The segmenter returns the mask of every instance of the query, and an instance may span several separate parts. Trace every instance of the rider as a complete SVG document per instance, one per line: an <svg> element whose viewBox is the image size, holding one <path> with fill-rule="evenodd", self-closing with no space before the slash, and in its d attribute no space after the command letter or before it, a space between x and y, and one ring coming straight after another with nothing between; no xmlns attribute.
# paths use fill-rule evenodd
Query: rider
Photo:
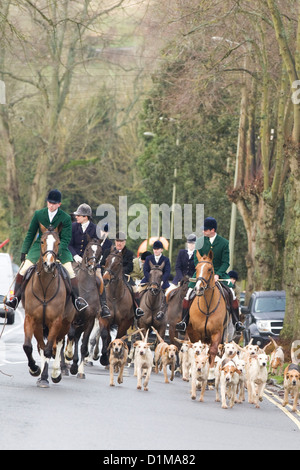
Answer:
<svg viewBox="0 0 300 470"><path fill-rule="evenodd" d="M195 271L194 253L196 240L196 234L190 234L187 238L186 248L180 250L177 257L176 262L175 269L176 273L172 283L176 285L183 279L185 275L192 277Z"/></svg>
<svg viewBox="0 0 300 470"><path fill-rule="evenodd" d="M82 311L88 307L86 300L79 296L78 284L78 280L75 275L72 265L73 258L68 248L72 232L72 224L71 217L60 208L61 204L61 194L59 190L55 189L49 192L47 199L47 207L40 210L36 210L32 219L26 236L21 249L21 267L16 277L15 286L15 295L12 299L6 300L6 304L15 310L21 300L22 290L22 285L23 279L29 267L36 263L40 256L40 240L41 236L40 223L46 227L52 226L54 228L58 227L61 223L59 254L60 261L68 273L71 281L73 303L77 311Z"/></svg>
<svg viewBox="0 0 300 470"><path fill-rule="evenodd" d="M133 288L133 281L131 281L130 276L133 270L133 256L134 258L133 252L126 247L126 234L120 231L116 233L115 245L113 248L113 252L120 253L122 254L123 270L123 274L124 280L132 296L133 301L135 306L135 314L137 318L138 318L144 315L143 311L138 305L137 300L134 295ZM111 250L106 250L102 259L101 266L105 266L107 256L111 253Z"/></svg>
<svg viewBox="0 0 300 470"><path fill-rule="evenodd" d="M204 221L203 232L204 236L197 240L195 248L196 248L194 256L195 264L196 266L198 262L196 254L198 250L202 257L203 256L208 254L211 249L213 253L214 281L229 279L229 283L222 284L226 290L230 288L232 295L230 310L233 322L237 332L242 331L244 328L243 324L239 321L239 314L238 303L231 284L229 275L226 272L229 266L229 241L217 234L217 222L215 218L211 217L207 217ZM194 296L190 296L194 289L194 283L191 282L185 298L183 301L183 320L176 325L176 330L178 331L185 332L189 319L189 307ZM193 277L196 278L196 272Z"/></svg>
<svg viewBox="0 0 300 470"><path fill-rule="evenodd" d="M91 221L92 215L91 207L88 204L84 203L79 206L74 214L76 221L72 223L72 237L69 245L69 249L77 266L80 266L82 262L84 252L88 243L88 236L91 238L98 238L97 234L98 232L97 225ZM97 266L96 275L96 280L99 291L99 296L101 308L101 317L106 318L111 316L108 306L107 306L105 290L102 286L103 284L100 266Z"/></svg>
<svg viewBox="0 0 300 470"><path fill-rule="evenodd" d="M163 245L160 240L156 240L153 245L153 254L147 257L144 264L144 277L141 282L141 285L149 283L149 279L151 267L150 266L150 261L154 265L160 265L164 262L163 272L162 279L162 288L164 292L170 285L168 281L169 279L171 270L169 258L168 258L162 254L163 250ZM162 320L166 312L167 307L166 300L164 294L160 310L156 316L156 320Z"/></svg>

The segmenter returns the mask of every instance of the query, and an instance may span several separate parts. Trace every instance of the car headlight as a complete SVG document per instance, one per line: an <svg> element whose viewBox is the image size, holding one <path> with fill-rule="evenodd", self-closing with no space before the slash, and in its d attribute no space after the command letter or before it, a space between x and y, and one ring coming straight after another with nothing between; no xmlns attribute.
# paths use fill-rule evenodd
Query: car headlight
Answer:
<svg viewBox="0 0 300 470"><path fill-rule="evenodd" d="M257 329L262 333L271 332L270 321L262 320L258 320L257 323Z"/></svg>

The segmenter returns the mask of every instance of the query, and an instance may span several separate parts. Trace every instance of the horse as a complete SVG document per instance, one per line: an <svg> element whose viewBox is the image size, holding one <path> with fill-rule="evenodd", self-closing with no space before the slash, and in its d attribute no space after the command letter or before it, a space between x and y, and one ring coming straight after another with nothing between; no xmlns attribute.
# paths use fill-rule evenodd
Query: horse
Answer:
<svg viewBox="0 0 300 470"><path fill-rule="evenodd" d="M61 229L61 225L57 228L50 227L46 228L40 223L41 233L40 246L41 250L38 262L31 269L31 275L24 288L22 296L22 302L25 309L24 331L25 337L23 348L28 360L29 373L35 377L41 376L37 383L38 387L49 388L48 373L50 358L55 356L51 377L54 383L60 382L62 377L61 370L61 353L63 348L65 336L68 332L75 313L71 298L71 286L64 280L66 276L63 272L63 267L57 262L58 252L60 242L59 233ZM39 352L41 356L41 369L36 363L32 355L32 340L33 334L37 342Z"/></svg>
<svg viewBox="0 0 300 470"><path fill-rule="evenodd" d="M116 338L120 338L125 335L128 329L133 325L134 319L134 306L133 297L124 279L123 270L123 258L122 253L112 251L107 257L104 269L103 279L105 283L107 302L112 316L108 318L99 318L100 333L102 341L102 348L101 352L100 363L105 366L109 364L107 349L111 341L110 329L113 325L117 325L117 333Z"/></svg>
<svg viewBox="0 0 300 470"><path fill-rule="evenodd" d="M161 310L162 301L164 297L164 293L161 287L161 283L163 272L164 262L160 265L154 265L150 260L150 265L149 282L146 290L141 293L140 308L144 311L144 315L138 319L137 323L139 328L144 328L146 332L152 325L158 331L160 336L164 338L167 322L167 315L165 315L161 321L157 320L156 317L157 313Z"/></svg>
<svg viewBox="0 0 300 470"><path fill-rule="evenodd" d="M198 263L196 267L196 280L195 291L196 295L192 302L190 309L190 320L186 332L192 342L200 340L205 343L210 345L209 351L210 361L210 366L213 367L215 357L218 351L218 346L222 341L224 329L227 317L227 308L226 301L219 285L215 283L214 276L214 270L212 261L213 257L213 253L210 249L210 252L202 257L197 250L197 255Z"/></svg>
<svg viewBox="0 0 300 470"><path fill-rule="evenodd" d="M170 343L176 345L176 341L175 338L178 338L178 333L176 330L176 324L182 320L182 303L188 289L189 280L189 276L184 276L180 282L179 286L167 293L166 299L168 307L167 310L167 322L169 325L169 333Z"/></svg>
<svg viewBox="0 0 300 470"><path fill-rule="evenodd" d="M75 268L78 280L79 294L88 300L88 306L84 311L83 318L77 313L71 326L68 335L68 341L65 353L66 360L73 360L72 364L70 368L70 373L80 379L85 379L84 366L84 360L89 355L88 346L89 339L95 323L95 320L98 316L100 312L99 283L96 273L97 266L99 263L102 253L102 240L90 238L88 234L88 242L83 255L82 262L79 266ZM82 335L81 349L80 347L81 360L78 368L79 358L79 342ZM74 355L73 352L73 345L74 347Z"/></svg>

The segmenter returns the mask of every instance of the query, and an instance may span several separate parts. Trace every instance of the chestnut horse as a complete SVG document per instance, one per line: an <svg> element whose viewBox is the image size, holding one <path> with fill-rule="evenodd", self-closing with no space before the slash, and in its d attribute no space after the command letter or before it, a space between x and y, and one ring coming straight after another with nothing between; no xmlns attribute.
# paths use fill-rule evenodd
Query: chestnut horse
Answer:
<svg viewBox="0 0 300 470"><path fill-rule="evenodd" d="M73 360L70 370L71 375L77 375L78 379L85 379L84 366L84 360L89 355L88 346L89 339L95 323L95 319L99 316L100 311L99 288L99 283L96 275L96 271L102 254L102 241L98 239L93 239L88 236L88 243L83 254L82 263L75 269L78 280L79 291L79 295L88 300L88 306L81 315L77 313L71 326L68 336L68 341L66 351L66 360ZM79 358L79 342L82 335L81 349L80 347L81 360L78 368ZM73 344L75 347L73 356Z"/></svg>
<svg viewBox="0 0 300 470"><path fill-rule="evenodd" d="M113 324L117 326L117 334L116 338L120 338L125 335L128 329L133 325L134 319L134 305L132 295L124 279L123 270L123 258L122 253L113 251L107 256L103 277L106 287L105 286L108 306L112 317L106 318L99 318L100 334L102 341L102 348L100 362L103 365L108 365L109 362L107 348L111 341L111 337L110 330Z"/></svg>
<svg viewBox="0 0 300 470"><path fill-rule="evenodd" d="M60 241L59 234L60 228L46 228L40 224L42 235L40 241L41 251L39 260L32 268L33 272L23 292L22 301L25 311L24 331L25 337L23 348L28 359L29 372L34 377L41 376L37 383L39 387L45 388L49 387L48 376L48 369L51 356L55 356L51 377L54 383L59 383L62 377L60 360L65 336L68 332L75 313L70 295L71 289L67 287L62 274L62 267L58 265L57 258ZM37 366L32 354L32 340L33 334L36 339L41 358L41 368Z"/></svg>
<svg viewBox="0 0 300 470"><path fill-rule="evenodd" d="M153 326L158 330L160 336L164 339L166 327L167 321L167 315L165 315L163 319L159 321L156 318L157 313L160 311L161 306L164 295L161 285L163 270L165 263L164 261L161 265L153 265L150 260L150 266L149 281L147 289L141 293L140 308L144 311L144 315L138 319L138 327L142 328L146 331Z"/></svg>
<svg viewBox="0 0 300 470"><path fill-rule="evenodd" d="M218 346L222 341L224 329L226 325L227 315L227 310L226 303L220 286L215 283L214 276L214 270L212 261L213 257L211 249L209 254L202 257L197 250L198 263L196 266L196 282L195 289L196 295L190 308L190 320L187 329L187 333L192 343L200 340L210 345L209 351L210 359L210 366L213 366L215 357L218 351Z"/></svg>

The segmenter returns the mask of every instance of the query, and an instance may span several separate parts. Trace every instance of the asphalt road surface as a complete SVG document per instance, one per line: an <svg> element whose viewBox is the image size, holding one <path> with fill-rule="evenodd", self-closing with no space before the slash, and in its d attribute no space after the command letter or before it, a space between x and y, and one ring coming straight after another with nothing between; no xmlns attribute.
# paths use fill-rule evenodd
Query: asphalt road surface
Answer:
<svg viewBox="0 0 300 470"><path fill-rule="evenodd" d="M266 393L260 409L256 409L246 401L227 410L222 409L220 403L215 403L215 392L211 390L206 391L203 403L190 400L189 385L177 376L173 382L165 385L162 372L150 375L149 392L137 390L132 368L127 368L123 384L109 387L109 372L98 362L85 369L87 379L81 380L74 376L64 377L59 384L51 384L49 389L41 389L36 386L36 378L29 376L26 358L22 348L23 340L23 311L18 309L15 324L5 326L0 339L0 449L5 450L104 450L103 458L115 459L123 449L135 456L135 451L144 450L143 460L151 459L151 450L173 452L184 451L190 464L197 450L261 450L300 449L300 428L299 413L295 415L282 409L275 398ZM33 357L38 358L35 344ZM102 463L128 463L118 461Z"/></svg>

